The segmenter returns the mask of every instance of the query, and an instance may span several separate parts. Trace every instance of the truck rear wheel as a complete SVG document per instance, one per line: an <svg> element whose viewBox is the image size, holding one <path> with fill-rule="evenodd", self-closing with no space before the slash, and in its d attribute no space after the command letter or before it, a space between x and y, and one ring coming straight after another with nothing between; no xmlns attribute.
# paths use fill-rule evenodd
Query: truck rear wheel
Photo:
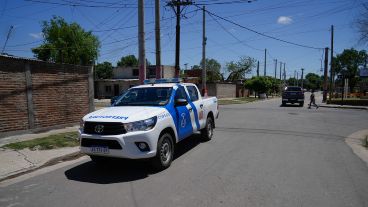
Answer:
<svg viewBox="0 0 368 207"><path fill-rule="evenodd" d="M173 136L169 133L165 133L160 136L157 146L156 156L152 159L152 163L153 167L160 171L165 169L169 167L170 166L173 159L174 151L174 145L172 137Z"/></svg>
<svg viewBox="0 0 368 207"><path fill-rule="evenodd" d="M210 116L208 117L207 118L205 129L204 127L201 131L202 140L203 139L205 141L210 141L212 138L213 134L213 130L214 126L212 118Z"/></svg>

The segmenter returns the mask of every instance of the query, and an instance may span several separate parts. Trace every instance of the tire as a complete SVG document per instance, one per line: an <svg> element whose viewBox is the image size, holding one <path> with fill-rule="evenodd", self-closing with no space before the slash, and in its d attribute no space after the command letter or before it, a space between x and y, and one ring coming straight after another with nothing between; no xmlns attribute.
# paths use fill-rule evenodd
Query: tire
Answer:
<svg viewBox="0 0 368 207"><path fill-rule="evenodd" d="M305 106L304 105L304 102L300 102L299 105L301 107Z"/></svg>
<svg viewBox="0 0 368 207"><path fill-rule="evenodd" d="M286 102L283 101L282 104L282 106L286 106Z"/></svg>
<svg viewBox="0 0 368 207"><path fill-rule="evenodd" d="M91 160L96 164L98 165L102 165L106 164L109 160L109 158L101 156L98 156L90 155Z"/></svg>
<svg viewBox="0 0 368 207"><path fill-rule="evenodd" d="M203 141L210 141L212 139L213 135L213 130L214 126L213 119L211 117L207 117L206 126L201 130L201 134Z"/></svg>
<svg viewBox="0 0 368 207"><path fill-rule="evenodd" d="M165 133L160 136L157 146L156 156L153 158L151 163L156 170L161 171L167 168L171 165L173 159L174 151L174 147L173 138L171 134L169 133Z"/></svg>

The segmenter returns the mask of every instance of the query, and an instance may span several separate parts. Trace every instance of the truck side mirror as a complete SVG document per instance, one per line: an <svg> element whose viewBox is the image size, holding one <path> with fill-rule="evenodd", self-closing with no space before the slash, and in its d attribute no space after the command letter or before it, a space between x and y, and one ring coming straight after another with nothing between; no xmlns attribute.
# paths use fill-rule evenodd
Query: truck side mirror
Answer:
<svg viewBox="0 0 368 207"><path fill-rule="evenodd" d="M176 99L175 102L175 106L186 106L188 103L189 102L185 99Z"/></svg>

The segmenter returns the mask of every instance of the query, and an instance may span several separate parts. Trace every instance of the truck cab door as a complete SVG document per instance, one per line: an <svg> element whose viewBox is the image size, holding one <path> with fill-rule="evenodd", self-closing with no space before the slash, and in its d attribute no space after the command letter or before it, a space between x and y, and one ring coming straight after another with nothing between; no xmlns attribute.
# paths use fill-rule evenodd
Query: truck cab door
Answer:
<svg viewBox="0 0 368 207"><path fill-rule="evenodd" d="M187 95L183 86L179 86L176 92L174 99L174 104L176 115L174 119L178 135L179 140L181 140L189 136L193 133L193 128L192 126L190 112L191 114L193 110L191 105L190 107L189 101Z"/></svg>
<svg viewBox="0 0 368 207"><path fill-rule="evenodd" d="M191 117L193 129L196 131L198 131L205 126L204 111L204 107L203 102L200 98L199 92L196 86L192 85L187 85L186 88L188 92L190 100L190 103L188 103L192 106L193 110L193 113L191 113Z"/></svg>

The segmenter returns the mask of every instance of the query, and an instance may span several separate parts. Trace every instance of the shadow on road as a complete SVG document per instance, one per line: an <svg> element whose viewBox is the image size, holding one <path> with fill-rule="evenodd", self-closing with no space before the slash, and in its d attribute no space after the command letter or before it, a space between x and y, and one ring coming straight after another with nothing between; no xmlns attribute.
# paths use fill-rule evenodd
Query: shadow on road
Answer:
<svg viewBox="0 0 368 207"><path fill-rule="evenodd" d="M293 107L300 108L304 106L300 106L299 104L290 104L282 105L281 103L280 107Z"/></svg>
<svg viewBox="0 0 368 207"><path fill-rule="evenodd" d="M143 179L148 177L153 174L158 173L151 166L148 160L138 160L116 159L111 159L110 161L102 165L98 165L91 161L86 162L65 171L64 173L67 179L82 182L94 183L99 184L108 184L115 183L128 182ZM191 150L201 143L201 138L199 134L195 134L182 141L176 146L175 151L174 161L184 154Z"/></svg>

